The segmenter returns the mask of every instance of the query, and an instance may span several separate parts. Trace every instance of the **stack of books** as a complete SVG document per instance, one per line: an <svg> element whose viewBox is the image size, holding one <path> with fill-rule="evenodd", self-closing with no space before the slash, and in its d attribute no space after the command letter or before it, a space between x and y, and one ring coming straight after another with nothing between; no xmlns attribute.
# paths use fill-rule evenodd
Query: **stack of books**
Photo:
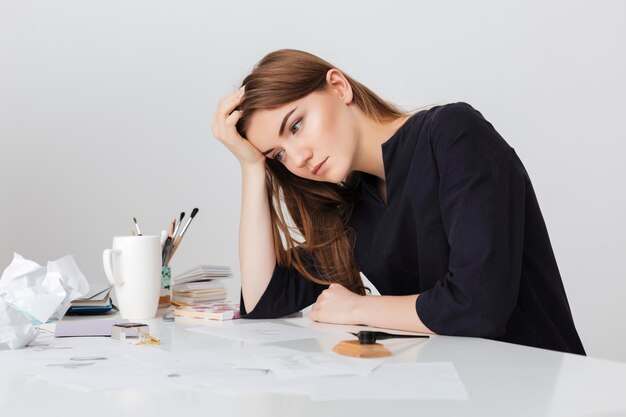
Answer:
<svg viewBox="0 0 626 417"><path fill-rule="evenodd" d="M224 301L219 301L217 302L208 302L201 305L191 306L178 306L174 308L174 316L189 317L197 319L224 320L240 319L240 314L239 303Z"/></svg>
<svg viewBox="0 0 626 417"><path fill-rule="evenodd" d="M232 276L230 268L225 266L200 265L189 270L184 273L173 278L172 283L172 304L179 306L199 305L208 302L225 300L227 292L222 280Z"/></svg>
<svg viewBox="0 0 626 417"><path fill-rule="evenodd" d="M95 292L91 295L88 295L84 298L79 298L72 301L70 306L66 313L69 315L88 315L105 314L111 311L113 307L110 294L112 288L110 286L102 290Z"/></svg>

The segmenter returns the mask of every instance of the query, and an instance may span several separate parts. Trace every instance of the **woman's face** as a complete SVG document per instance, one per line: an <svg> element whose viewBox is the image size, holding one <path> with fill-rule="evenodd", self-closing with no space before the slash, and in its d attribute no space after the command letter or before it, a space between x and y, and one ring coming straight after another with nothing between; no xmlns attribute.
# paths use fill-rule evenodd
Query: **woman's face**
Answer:
<svg viewBox="0 0 626 417"><path fill-rule="evenodd" d="M349 106L352 97L343 90L330 86L326 90L314 92L301 99L272 110L257 110L251 115L246 134L248 140L269 158L274 159L285 165L288 170L297 176L313 180L336 183L343 182L351 171L356 150L357 133L353 110L353 106Z"/></svg>

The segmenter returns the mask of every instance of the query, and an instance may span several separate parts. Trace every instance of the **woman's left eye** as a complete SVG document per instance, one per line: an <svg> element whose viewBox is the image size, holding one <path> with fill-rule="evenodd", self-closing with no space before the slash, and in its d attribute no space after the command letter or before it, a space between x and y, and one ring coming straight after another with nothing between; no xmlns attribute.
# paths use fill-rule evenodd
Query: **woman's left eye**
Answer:
<svg viewBox="0 0 626 417"><path fill-rule="evenodd" d="M295 134L300 128L302 121L303 120L299 119L292 125L290 129L292 133L294 133Z"/></svg>

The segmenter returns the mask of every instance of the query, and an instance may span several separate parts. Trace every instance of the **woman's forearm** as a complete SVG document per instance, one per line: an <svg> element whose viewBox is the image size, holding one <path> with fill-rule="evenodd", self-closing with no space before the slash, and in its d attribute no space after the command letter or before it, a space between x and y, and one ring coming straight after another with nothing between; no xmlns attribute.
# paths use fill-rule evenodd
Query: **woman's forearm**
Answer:
<svg viewBox="0 0 626 417"><path fill-rule="evenodd" d="M265 182L265 167L262 163L253 165L242 165L242 200L239 235L239 247L242 293L245 307L248 312L253 310L269 284L275 265L276 260L268 199Z"/></svg>
<svg viewBox="0 0 626 417"><path fill-rule="evenodd" d="M354 309L354 319L356 323L375 327L433 334L435 334L424 325L417 314L416 307L416 301L420 294L400 296L361 296L356 303Z"/></svg>

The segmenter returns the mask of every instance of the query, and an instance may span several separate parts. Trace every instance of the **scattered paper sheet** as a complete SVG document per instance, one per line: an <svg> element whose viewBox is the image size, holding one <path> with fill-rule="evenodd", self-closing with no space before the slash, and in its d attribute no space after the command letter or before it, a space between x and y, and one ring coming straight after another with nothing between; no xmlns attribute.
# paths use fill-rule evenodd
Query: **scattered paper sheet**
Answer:
<svg viewBox="0 0 626 417"><path fill-rule="evenodd" d="M4 377L15 375L30 376L85 392L115 389L133 389L165 392L170 390L183 388L175 380L170 380L160 364L169 362L171 353L146 346L135 346L126 342L102 337L55 338L52 334L43 333L32 343L23 349L1 352L0 357L0 368Z"/></svg>
<svg viewBox="0 0 626 417"><path fill-rule="evenodd" d="M67 387L85 392L127 389L146 391L165 392L184 389L206 389L219 388L224 380L231 380L236 388L237 382L251 377L269 375L267 370L235 369L232 363L252 355L259 358L282 355L296 352L290 349L274 346L239 348L217 351L203 351L175 353L150 346L136 346L126 342L104 337L89 337L55 338L52 334L42 333L36 340L24 349L4 351L0 355L0 369L2 369L2 378L18 375L34 377Z"/></svg>
<svg viewBox="0 0 626 417"><path fill-rule="evenodd" d="M343 357L333 353L307 353L298 352L263 358L255 357L237 362L233 365L237 369L265 369L270 371L279 378L293 378L327 376L342 375L351 375L364 376L368 374L385 361L378 359L363 359Z"/></svg>
<svg viewBox="0 0 626 417"><path fill-rule="evenodd" d="M425 400L469 400L468 394L452 362L398 363L386 362L366 377L345 377L327 378L317 381L313 388L311 399L316 400L371 400L402 399Z"/></svg>
<svg viewBox="0 0 626 417"><path fill-rule="evenodd" d="M240 324L229 326L207 326L188 328L187 330L208 335L222 337L247 342L263 344L318 337L325 334L311 329L269 322L256 322L247 324Z"/></svg>
<svg viewBox="0 0 626 417"><path fill-rule="evenodd" d="M241 381L251 377L268 375L268 371L264 369L236 369L235 364L250 356L257 358L268 358L274 356L279 356L298 352L277 346L265 346L256 348L239 348L216 351L200 351L171 354L167 361L163 361L160 365L168 375L177 377L185 381L192 381L192 385L205 387L210 389L220 387L224 380Z"/></svg>
<svg viewBox="0 0 626 417"><path fill-rule="evenodd" d="M401 363L385 362L366 376L325 376L293 379L276 377L272 372L265 375L251 375L244 377L224 377L215 385L209 389L213 392L233 396L255 395L266 393L304 395L315 401L362 400L440 400L469 401L469 396L452 362L412 363Z"/></svg>

